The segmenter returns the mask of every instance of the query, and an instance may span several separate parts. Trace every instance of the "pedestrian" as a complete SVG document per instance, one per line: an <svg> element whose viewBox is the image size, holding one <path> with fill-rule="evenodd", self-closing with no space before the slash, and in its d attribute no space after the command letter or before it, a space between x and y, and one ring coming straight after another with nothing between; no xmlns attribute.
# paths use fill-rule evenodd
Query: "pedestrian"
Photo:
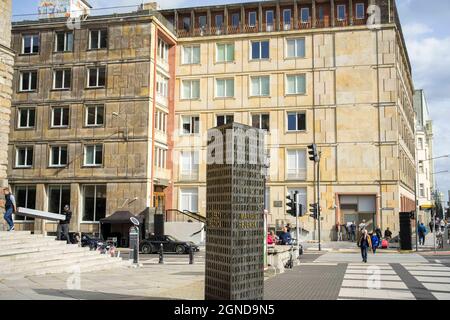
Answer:
<svg viewBox="0 0 450 320"><path fill-rule="evenodd" d="M270 231L267 238L267 243L268 245L273 246L277 244L277 238L274 232L275 231Z"/></svg>
<svg viewBox="0 0 450 320"><path fill-rule="evenodd" d="M282 232L279 237L281 242L281 245L291 245L292 243L292 241L291 234L288 232L287 227L284 227Z"/></svg>
<svg viewBox="0 0 450 320"><path fill-rule="evenodd" d="M378 247L379 247L380 243L381 242L376 233L374 233L371 235L372 249L374 254L375 254Z"/></svg>
<svg viewBox="0 0 450 320"><path fill-rule="evenodd" d="M434 229L438 234L440 230L440 219L437 217L436 216Z"/></svg>
<svg viewBox="0 0 450 320"><path fill-rule="evenodd" d="M430 221L429 224L430 232L433 233L434 231L433 232L434 228L434 224L433 221Z"/></svg>
<svg viewBox="0 0 450 320"><path fill-rule="evenodd" d="M382 232L380 227L378 225L376 229L375 228L375 233L378 238L379 247L381 247L382 243Z"/></svg>
<svg viewBox="0 0 450 320"><path fill-rule="evenodd" d="M291 226L289 222L286 226L287 232L290 233L291 233Z"/></svg>
<svg viewBox="0 0 450 320"><path fill-rule="evenodd" d="M342 228L340 224L338 222L336 225L337 239L338 243L339 242L343 241L342 236Z"/></svg>
<svg viewBox="0 0 450 320"><path fill-rule="evenodd" d="M358 241L358 246L360 247L361 251L362 258L364 263L367 263L367 259L368 249L372 247L372 244L371 239L367 231L367 230L364 229L361 236Z"/></svg>
<svg viewBox="0 0 450 320"><path fill-rule="evenodd" d="M69 228L70 222L72 215L69 205L64 205L64 210L62 214L65 215L65 220L60 220L58 225L57 232L57 240L61 240L61 234L64 234L65 237L68 245L69 244L71 243L69 235Z"/></svg>
<svg viewBox="0 0 450 320"><path fill-rule="evenodd" d="M385 229L384 238L389 242L392 238L392 233L389 228L388 226L386 230Z"/></svg>
<svg viewBox="0 0 450 320"><path fill-rule="evenodd" d="M445 232L446 224L446 222L442 219L440 222L440 224L441 232Z"/></svg>
<svg viewBox="0 0 450 320"><path fill-rule="evenodd" d="M7 223L8 225L8 231L14 231L15 229L13 218L13 214L17 211L15 198L13 194L11 192L9 188L4 188L3 191L4 191L5 201L5 208L4 219Z"/></svg>
<svg viewBox="0 0 450 320"><path fill-rule="evenodd" d="M346 223L347 239L349 241L351 241L352 237L351 239L351 227L352 223L353 222L349 221Z"/></svg>
<svg viewBox="0 0 450 320"><path fill-rule="evenodd" d="M351 225L351 241L354 242L356 241L356 225L354 221L353 221Z"/></svg>
<svg viewBox="0 0 450 320"><path fill-rule="evenodd" d="M427 231L427 230L423 223L420 223L419 227L418 227L419 245L425 245L425 239Z"/></svg>

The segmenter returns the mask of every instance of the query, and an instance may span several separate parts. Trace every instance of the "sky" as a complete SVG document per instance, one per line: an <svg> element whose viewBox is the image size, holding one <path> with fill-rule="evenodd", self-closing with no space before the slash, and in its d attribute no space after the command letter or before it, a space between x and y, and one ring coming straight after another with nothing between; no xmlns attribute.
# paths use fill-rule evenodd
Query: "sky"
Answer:
<svg viewBox="0 0 450 320"><path fill-rule="evenodd" d="M424 89L427 99L434 127L434 157L450 154L450 43L450 29L447 24L450 19L450 0L397 0L397 4L410 58L412 64L415 89ZM159 5L164 9L178 7L185 7L202 5L223 4L225 0L206 0L202 1L182 0L160 0ZM39 0L13 0L13 15L30 14L36 14ZM143 2L141 0L87 0L95 8L105 8L117 6L135 6ZM446 198L450 187L450 173L443 173L435 176L438 189L444 193ZM444 158L435 161L435 172L450 170L450 158ZM240 2L250 2L243 0L226 0L227 3ZM24 20L25 16L16 16L13 20ZM127 11L133 8L123 8Z"/></svg>

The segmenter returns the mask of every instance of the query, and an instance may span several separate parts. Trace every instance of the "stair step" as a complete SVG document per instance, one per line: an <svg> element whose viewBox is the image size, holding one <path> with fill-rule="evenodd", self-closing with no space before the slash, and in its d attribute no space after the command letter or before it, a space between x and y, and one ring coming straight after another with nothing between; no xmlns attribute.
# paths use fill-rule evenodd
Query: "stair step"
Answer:
<svg viewBox="0 0 450 320"><path fill-rule="evenodd" d="M23 234L15 232L12 232L7 235L8 236L0 235L0 242L15 239L34 239L40 237L44 237L44 235L40 234L36 235L32 234Z"/></svg>
<svg viewBox="0 0 450 320"><path fill-rule="evenodd" d="M0 249L3 248L8 248L13 245L17 245L27 243L40 243L51 242L55 241L55 237L36 237L38 238L30 239L16 239L0 240Z"/></svg>
<svg viewBox="0 0 450 320"><path fill-rule="evenodd" d="M44 246L42 247L22 248L18 248L6 251L0 251L0 258L6 256L11 256L15 255L31 253L45 251L51 250L55 250L55 246ZM57 242L56 248L57 247L64 248L64 246L67 246L78 247L78 245L68 245L64 242Z"/></svg>
<svg viewBox="0 0 450 320"><path fill-rule="evenodd" d="M65 241L57 241L53 240L55 241L39 242L34 242L22 243L11 245L9 245L5 247L0 247L0 254L5 253L3 252L14 250L12 249L40 248L48 246L49 247L54 247L66 245L68 243Z"/></svg>
<svg viewBox="0 0 450 320"><path fill-rule="evenodd" d="M0 256L0 264L7 263L13 263L16 261L22 261L37 258L44 258L55 254L55 250L52 248L43 248L44 250L17 254L2 256ZM89 248L84 248L76 246L67 246L57 251L61 254L73 253L84 252L96 252L94 251L90 251Z"/></svg>

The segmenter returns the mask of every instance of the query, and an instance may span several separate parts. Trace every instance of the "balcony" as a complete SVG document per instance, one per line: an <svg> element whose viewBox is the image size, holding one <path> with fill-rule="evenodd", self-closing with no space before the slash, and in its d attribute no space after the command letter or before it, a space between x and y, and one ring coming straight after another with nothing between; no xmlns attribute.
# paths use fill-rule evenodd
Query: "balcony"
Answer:
<svg viewBox="0 0 450 320"><path fill-rule="evenodd" d="M179 181L187 182L194 181L198 181L199 179L199 170L197 169L193 169L195 170L181 170L180 173L179 177Z"/></svg>
<svg viewBox="0 0 450 320"><path fill-rule="evenodd" d="M306 168L304 169L287 169L286 181L287 180L296 181L306 181L307 175Z"/></svg>

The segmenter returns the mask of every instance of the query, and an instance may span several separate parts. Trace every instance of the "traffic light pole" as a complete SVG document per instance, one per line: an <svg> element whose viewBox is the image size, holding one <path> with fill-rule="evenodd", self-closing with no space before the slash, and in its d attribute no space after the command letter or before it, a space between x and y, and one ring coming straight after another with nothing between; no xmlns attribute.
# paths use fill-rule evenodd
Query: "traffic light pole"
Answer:
<svg viewBox="0 0 450 320"><path fill-rule="evenodd" d="M318 248L320 252L321 250L321 219L320 200L320 161L321 155L319 152L319 155L317 165L317 207L318 227Z"/></svg>
<svg viewBox="0 0 450 320"><path fill-rule="evenodd" d="M298 192L295 193L296 209L296 237L297 241L296 245L297 253L298 257L300 254L300 243L299 245L300 238L299 223L300 211L302 210L302 206L300 203L300 196Z"/></svg>

